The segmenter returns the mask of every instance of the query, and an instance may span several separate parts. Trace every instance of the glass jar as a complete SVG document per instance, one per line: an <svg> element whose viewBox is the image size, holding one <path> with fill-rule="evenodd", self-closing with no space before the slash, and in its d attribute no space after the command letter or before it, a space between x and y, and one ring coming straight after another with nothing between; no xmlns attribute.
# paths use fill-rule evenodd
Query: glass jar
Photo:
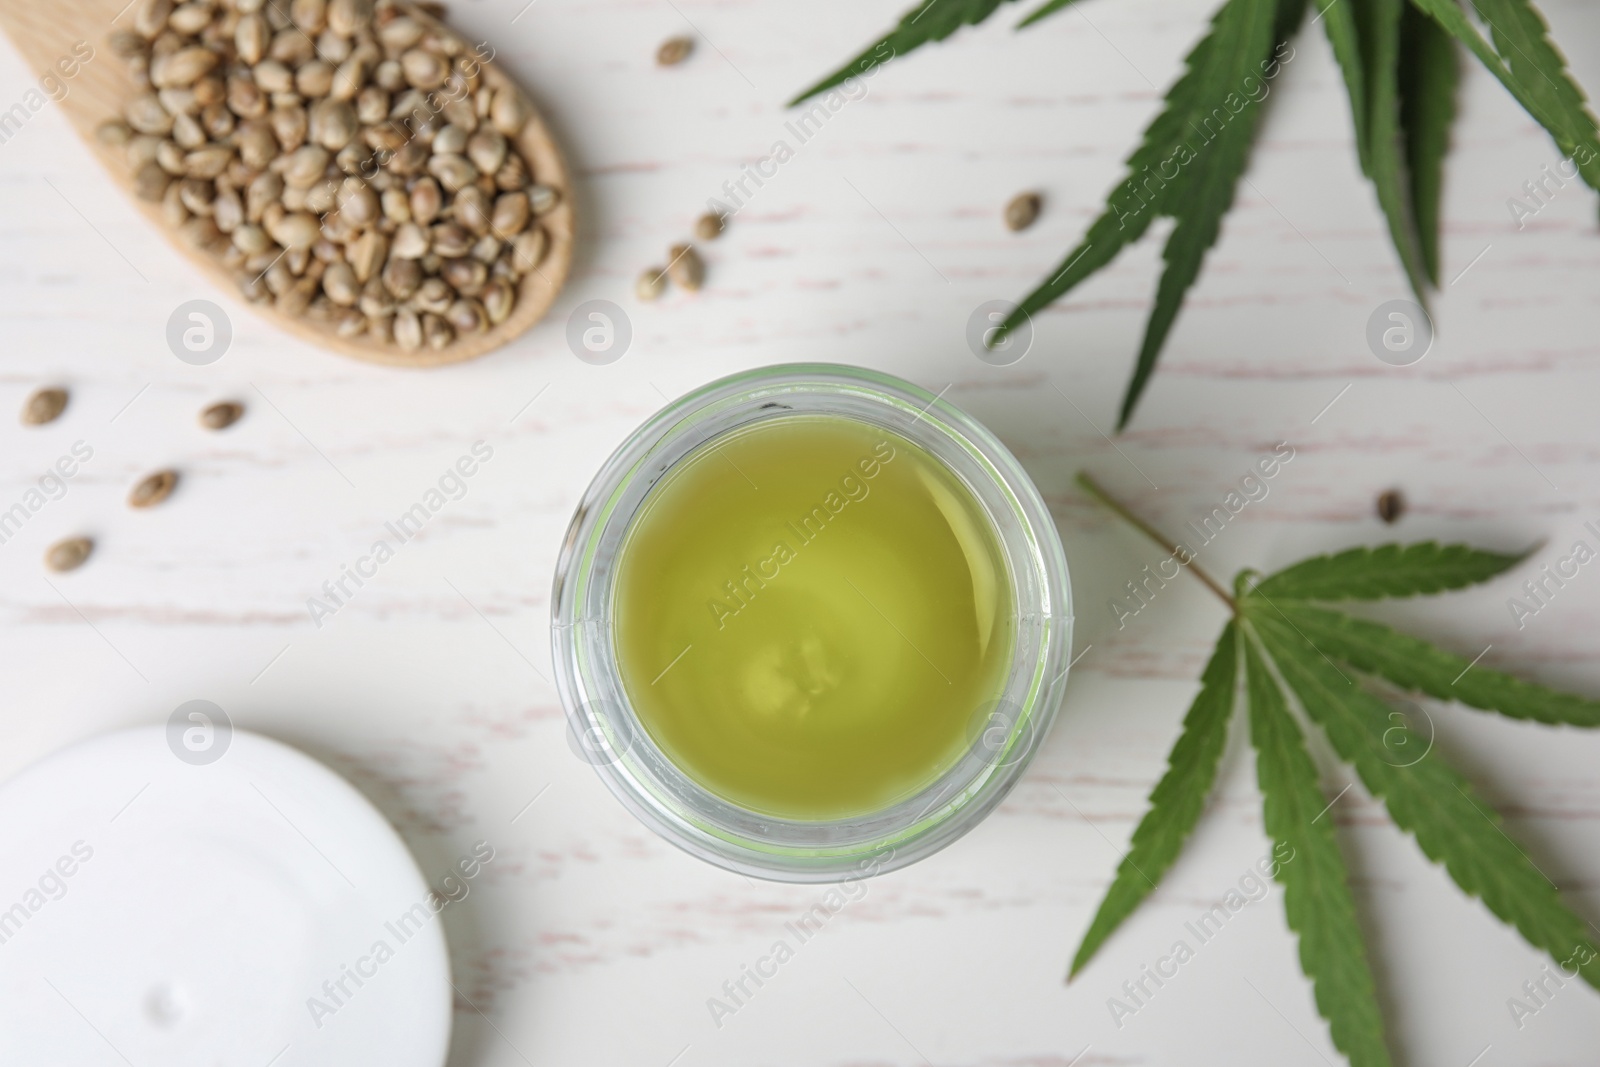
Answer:
<svg viewBox="0 0 1600 1067"><path fill-rule="evenodd" d="M692 854L737 873L787 882L831 882L889 871L923 858L957 839L997 806L1020 777L1057 713L1070 661L1072 618L1067 566L1055 525L1036 488L1011 453L986 428L948 402L893 376L843 365L799 364L762 368L715 381L669 404L634 432L604 464L576 510L560 554L552 597L552 641L557 687L568 718L573 746L624 805L662 837ZM970 746L949 769L920 792L878 812L836 821L793 821L743 809L704 789L662 753L630 706L619 671L613 617L618 562L626 537L647 496L666 474L723 435L761 420L797 414L839 416L890 429L926 449L961 480L988 516L1007 567L1015 612L1012 662L999 696L985 718L975 717Z"/></svg>

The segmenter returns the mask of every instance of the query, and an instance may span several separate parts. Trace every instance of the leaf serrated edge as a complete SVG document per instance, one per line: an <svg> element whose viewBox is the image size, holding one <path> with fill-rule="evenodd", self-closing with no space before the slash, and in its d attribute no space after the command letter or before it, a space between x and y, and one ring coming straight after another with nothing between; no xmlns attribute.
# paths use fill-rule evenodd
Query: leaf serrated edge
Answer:
<svg viewBox="0 0 1600 1067"><path fill-rule="evenodd" d="M1439 233L1444 161L1449 149L1451 128L1456 115L1456 95L1461 69L1456 41L1434 20L1419 10L1414 3L1406 2L1402 19L1402 50L1399 64L1401 123L1412 208L1428 279L1436 288L1440 282L1441 261Z"/></svg>
<svg viewBox="0 0 1600 1067"><path fill-rule="evenodd" d="M1069 6L1080 1L1078 0L1048 0L1018 22L1015 28L1019 30L1029 27Z"/></svg>
<svg viewBox="0 0 1600 1067"><path fill-rule="evenodd" d="M1224 628L1202 674L1201 687L1184 718L1181 732L1169 755L1168 768L1150 794L1147 810L1134 832L1129 849L1088 928L1069 968L1068 982L1077 975L1109 937L1155 887L1174 862L1201 815L1215 779L1235 704L1238 675L1237 625L1231 620Z"/></svg>
<svg viewBox="0 0 1600 1067"><path fill-rule="evenodd" d="M904 14L895 26L852 59L791 99L786 106L793 107L856 76L867 76L892 59L908 54L927 44L945 40L963 26L975 26L987 20L1003 4L1013 0L925 0ZM1077 0L1051 0L1017 25L1018 30L1079 1Z"/></svg>
<svg viewBox="0 0 1600 1067"><path fill-rule="evenodd" d="M1294 600L1282 600L1273 604L1307 641L1357 670L1376 675L1409 691L1522 720L1584 728L1600 727L1600 702L1530 682L1480 665L1421 639L1376 622Z"/></svg>
<svg viewBox="0 0 1600 1067"><path fill-rule="evenodd" d="M1546 129L1564 155L1574 159L1587 184L1600 190L1600 143L1594 118L1582 106L1572 107L1570 98L1575 95L1581 103L1582 95L1570 78L1563 62L1547 41L1547 30L1532 5L1514 0L1538 19L1541 32L1536 50L1555 57L1555 76L1565 83L1567 94L1557 89L1552 99L1545 87L1530 79L1524 79L1519 68L1509 65L1501 51L1484 39L1455 0L1411 0L1472 52L1477 59L1494 75L1528 113ZM1475 2L1474 7L1482 14L1486 5ZM1485 21L1494 21L1491 13ZM1549 72L1539 72L1549 79Z"/></svg>
<svg viewBox="0 0 1600 1067"><path fill-rule="evenodd" d="M1320 649L1312 656L1301 646L1307 642L1289 627L1260 613L1251 613L1249 628L1261 638L1308 717L1320 726L1337 754L1354 768L1369 793L1382 801L1395 825L1412 836L1428 859L1441 864L1462 891L1481 900L1487 909L1562 966L1573 962L1588 983L1600 990L1600 950L1587 932L1595 929L1564 904L1559 891L1501 826L1499 817L1478 800L1468 781L1429 749L1403 723L1396 725L1391 708L1352 682L1342 686L1330 676ZM1425 754L1402 767L1385 758L1397 747L1385 739L1400 730Z"/></svg>
<svg viewBox="0 0 1600 1067"><path fill-rule="evenodd" d="M1424 306L1428 305L1426 271L1405 182L1399 135L1398 63L1401 9L1406 0L1327 0L1320 7L1326 33L1343 75L1350 103L1361 170L1372 184L1396 250L1415 295Z"/></svg>
<svg viewBox="0 0 1600 1067"><path fill-rule="evenodd" d="M1210 179L1213 168L1197 166L1192 159L1218 154L1214 144L1239 124L1246 130L1245 157L1265 98L1252 98L1221 127L1221 134L1203 143L1198 152L1189 143L1190 131L1224 107L1227 99L1259 65L1267 63L1280 29L1280 16L1304 11L1304 0L1226 0L1211 20L1207 32L1186 56L1184 71L1165 94L1162 107L1127 160L1119 185L1108 195L1105 208L1048 279L1036 286L991 336L990 346L1115 259L1122 249L1138 241L1158 217L1179 215L1171 205L1192 206L1195 183ZM1219 224L1201 226L1199 241L1188 241L1188 233L1167 245L1168 262L1117 424L1122 429L1132 413L1205 251L1214 243ZM1160 168L1175 160L1180 146L1191 154L1170 179ZM1231 206L1233 183L1229 181L1226 200L1218 217Z"/></svg>
<svg viewBox="0 0 1600 1067"><path fill-rule="evenodd" d="M1271 574L1255 584L1254 591L1269 598L1332 601L1349 599L1372 600L1425 595L1463 588L1488 581L1527 559L1539 546L1514 554L1491 552L1460 543L1441 544L1432 540L1407 544L1391 543L1375 546L1358 546L1336 553L1309 557ZM1396 584L1403 578L1409 584Z"/></svg>
<svg viewBox="0 0 1600 1067"><path fill-rule="evenodd" d="M1247 168L1265 107L1265 96L1246 105L1204 148L1185 178L1182 195L1173 199L1175 224L1163 248L1163 269L1135 366L1119 409L1117 432L1125 428L1155 369L1155 365L1184 304L1187 293L1197 281L1206 256L1220 237L1223 220L1232 208L1238 184ZM1293 34L1303 16L1307 0L1280 0L1270 36L1266 38L1258 56Z"/></svg>
<svg viewBox="0 0 1600 1067"><path fill-rule="evenodd" d="M1388 1067L1392 1063L1385 1043L1383 1021L1348 876L1331 822L1318 824L1329 809L1299 726L1290 712L1279 682L1267 669L1264 651L1247 621L1241 625L1245 679L1252 742L1257 754L1258 783L1263 797L1263 817L1268 836L1292 848L1288 861L1279 862L1273 876L1284 888L1285 918L1298 937L1301 968L1312 984L1317 1009L1327 1023L1332 1041L1354 1067Z"/></svg>

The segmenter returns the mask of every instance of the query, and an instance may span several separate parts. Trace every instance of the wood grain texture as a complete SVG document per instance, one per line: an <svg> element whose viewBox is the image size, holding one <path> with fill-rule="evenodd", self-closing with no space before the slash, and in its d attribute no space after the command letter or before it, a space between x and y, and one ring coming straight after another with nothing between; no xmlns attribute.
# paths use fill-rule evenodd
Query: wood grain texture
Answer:
<svg viewBox="0 0 1600 1067"><path fill-rule="evenodd" d="M121 60L112 54L105 41L114 28L128 28L135 5L127 0L56 0L48 4L17 0L0 1L0 27L39 77L61 78L71 89L60 101L60 109L115 181L129 192L130 200L191 263L227 291L235 288L234 276L217 258L185 241L162 218L160 203L145 202L131 195L132 173L122 150L103 144L94 132L103 122L121 116L124 103L139 92ZM483 64L482 77L494 90L509 86L524 96L531 117L514 141L538 181L562 191L563 200L539 219L551 242L545 258L519 282L516 304L504 322L456 339L442 349L407 351L364 334L353 338L340 337L330 325L282 313L268 305L248 305L276 325L323 348L370 362L418 368L446 365L472 359L499 348L538 322L552 306L571 270L577 211L568 167L557 142L525 91L491 61ZM401 8L425 25L450 34L456 32L413 6L402 2ZM76 45L93 48L93 58L84 64L71 63L79 72L63 80Z"/></svg>
<svg viewBox="0 0 1600 1067"><path fill-rule="evenodd" d="M1314 27L1278 79L1249 177L1128 434L1106 440L1158 279L1159 241L1150 239L1037 321L1032 351L1013 367L984 366L966 348L964 326L980 302L1025 294L1093 218L1214 0L1091 0L1019 35L1008 27L1028 4L881 71L801 145L780 103L893 22L903 0L777 4L764 0L488 0L454 5L449 18L531 92L569 153L586 223L571 281L545 320L495 354L426 377L340 360L239 311L232 349L209 368L179 364L163 340L171 309L196 296L243 306L190 268L116 189L50 106L0 147L0 509L11 507L79 439L95 456L0 549L0 776L96 731L165 719L186 699L213 699L239 724L301 746L351 778L398 826L432 877L484 839L498 854L446 924L459 992L454 1067L563 1064L1038 1067L1335 1062L1274 893L1247 908L1119 1028L1107 1008L1267 851L1246 738L1231 738L1212 805L1165 883L1069 987L1065 969L1142 811L1223 619L1216 599L1195 583L1172 583L1121 629L1106 603L1157 554L1071 486L1082 467L1171 534L1218 502L1264 451L1288 440L1297 456L1199 558L1223 577L1361 543L1436 538L1507 550L1547 541L1531 567L1553 562L1600 517L1600 249L1593 196L1569 184L1519 230L1505 204L1557 154L1491 78L1469 68L1445 184L1443 280L1435 349L1408 369L1378 363L1363 336L1374 308L1406 292L1372 195L1358 175L1340 77ZM1017 453L1053 508L1072 567L1079 659L1059 723L1015 793L975 832L934 858L873 882L719 1029L706 1007L822 893L745 881L685 857L641 828L568 748L547 654L550 578L573 506L607 454L668 397L754 365L833 359L907 376L979 416ZM1506 1066L1591 1067L1600 995L1570 983L1519 1030L1506 1005L1546 963L1423 860L1357 785L1333 807L1396 1044L1411 1067ZM1427 704L1437 739L1581 912L1600 923L1600 737ZM1600 573L1588 568L1521 630L1505 608L1524 576L1447 597L1373 607L1375 615L1500 668L1599 695ZM780 139L796 150L704 252L706 288L639 305L631 281L686 236L705 202ZM481 438L495 453L426 527L318 627L306 606ZM609 367L581 362L566 345L566 319L593 299L611 300L631 319L632 347ZM1600 6L1556 0L1543 4L1584 85L1600 87ZM82 531L100 544L89 566L46 584L37 559L51 540ZM62 421L30 431L12 421L30 390L49 382L73 391ZM185 475L167 506L134 515L121 504L134 480L167 465ZM1045 212L1026 233L1004 231L1000 208L1023 188L1043 191ZM0 44L0 106L21 100L37 75ZM221 435L193 422L207 402L243 401L247 416ZM674 34L699 35L689 62L661 70L654 49ZM1379 491L1404 490L1410 510L1391 528L1373 513ZM1322 761L1330 801L1351 780L1347 769Z"/></svg>

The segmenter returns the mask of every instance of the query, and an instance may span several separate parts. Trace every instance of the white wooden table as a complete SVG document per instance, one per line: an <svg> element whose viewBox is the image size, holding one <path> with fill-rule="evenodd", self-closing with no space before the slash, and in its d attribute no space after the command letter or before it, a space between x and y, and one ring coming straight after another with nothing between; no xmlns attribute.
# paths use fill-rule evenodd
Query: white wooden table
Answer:
<svg viewBox="0 0 1600 1067"><path fill-rule="evenodd" d="M0 419L0 506L9 507L77 440L94 449L79 475L0 549L0 775L97 731L165 719L184 700L215 700L237 724L299 745L351 778L394 822L430 873L487 839L498 856L446 923L459 990L453 1065L514 1065L1310 1063L1337 1060L1298 968L1277 891L1244 911L1120 1028L1106 1004L1266 851L1248 744L1234 738L1213 807L1163 887L1070 987L1061 978L1167 753L1223 614L1201 586L1185 579L1119 631L1106 600L1157 553L1073 490L1083 467L1169 530L1210 508L1260 454L1287 440L1297 457L1201 560L1223 576L1357 543L1435 537L1511 549L1544 539L1549 563L1600 516L1596 197L1570 185L1520 231L1504 203L1558 153L1488 75L1470 70L1448 181L1440 337L1426 360L1401 370L1376 361L1362 336L1372 308L1405 292L1370 190L1356 172L1347 106L1323 38L1307 32L1284 75L1242 194L1129 433L1106 440L1155 285L1160 244L1148 240L1038 321L1033 351L1007 369L974 360L962 333L976 304L1024 293L1085 227L1213 5L1201 0L1096 0L1014 36L1023 6L880 73L761 189L708 254L706 290L639 306L631 280L684 236L708 196L787 135L781 102L899 17L899 0L783 4L753 0L483 0L451 12L534 89L580 173L585 237L574 278L549 320L506 351L437 373L367 367L307 348L200 281L133 211L48 106L0 148L0 414L43 383L71 387L68 415L43 430ZM706 1006L823 893L741 880L683 856L639 826L570 752L549 678L548 592L561 534L588 478L622 436L670 396L740 368L796 359L859 363L907 376L975 412L1018 453L1055 509L1073 571L1081 659L1059 725L1018 790L986 824L935 859L873 882L720 1028ZM1412 1065L1593 1064L1600 995L1574 982L1519 1030L1505 1005L1545 962L1425 860L1357 784L1335 807L1397 1047ZM1600 922L1600 738L1434 706L1439 746L1473 777L1573 904ZM1456 650L1551 683L1599 694L1600 577L1586 571L1519 632L1504 603L1521 578L1449 598L1374 609ZM306 604L479 439L494 451L467 489L319 628ZM204 368L178 362L163 340L169 312L193 297L223 304L235 331L226 357ZM567 350L564 320L581 301L600 298L627 308L634 341L621 362L592 367ZM1600 88L1600 7L1550 0L1546 8L1586 85ZM47 543L80 531L100 542L90 566L47 583L37 560ZM135 514L122 501L133 480L170 464L184 479L166 507ZM1025 187L1045 192L1045 215L1023 236L1002 230L999 206ZM249 406L245 420L220 436L196 427L198 408L229 397ZM0 46L0 106L22 99L35 77ZM681 32L704 35L682 68L655 67L656 43ZM1374 496L1398 485L1411 508L1392 531L1374 518ZM94 1042L63 1044L63 1063L114 1063ZM1330 799L1351 773L1324 762Z"/></svg>

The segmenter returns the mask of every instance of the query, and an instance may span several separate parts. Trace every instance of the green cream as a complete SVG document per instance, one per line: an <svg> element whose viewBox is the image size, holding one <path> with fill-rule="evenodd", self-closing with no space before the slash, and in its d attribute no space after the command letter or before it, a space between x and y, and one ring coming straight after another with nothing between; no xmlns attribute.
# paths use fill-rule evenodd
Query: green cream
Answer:
<svg viewBox="0 0 1600 1067"><path fill-rule="evenodd" d="M692 780L729 802L765 814L795 820L838 820L882 810L934 782L974 743L1003 687L1012 659L1015 611L1005 561L990 519L963 483L926 450L897 434L851 418L784 414L737 429L687 457L653 488L628 531L618 563L614 609L616 650L626 694L650 737Z"/></svg>

